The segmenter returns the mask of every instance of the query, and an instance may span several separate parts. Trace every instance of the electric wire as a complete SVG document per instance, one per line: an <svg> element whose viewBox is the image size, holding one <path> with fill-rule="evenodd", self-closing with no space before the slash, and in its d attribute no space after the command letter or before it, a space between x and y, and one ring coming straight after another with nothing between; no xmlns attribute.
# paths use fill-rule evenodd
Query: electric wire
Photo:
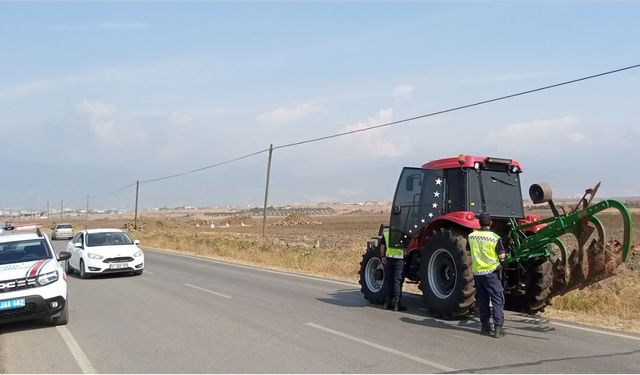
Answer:
<svg viewBox="0 0 640 375"><path fill-rule="evenodd" d="M274 150L284 148L297 146L329 139L353 134L409 122L424 118L469 108L486 104L520 96L550 89L579 82L640 67L640 63L622 68L579 78L524 91L519 92L495 98L455 107L425 114L403 119L354 130L334 134L272 147Z"/></svg>
<svg viewBox="0 0 640 375"><path fill-rule="evenodd" d="M199 168L166 176L157 178L144 180L140 181L140 184L144 184L149 183L170 179L205 170L220 166L251 157L264 153L269 151L269 149L265 149L258 151L238 157L221 162L216 163Z"/></svg>
<svg viewBox="0 0 640 375"><path fill-rule="evenodd" d="M380 124L359 129L337 133L325 136L274 146L271 150L292 147L358 133L391 126L398 125L429 117L461 110L508 99L533 93L547 90L580 82L633 69L640 67L640 63L628 66L574 79L514 93L494 98L454 107L429 113ZM209 169L228 164L264 153L271 149L263 149L258 151L235 158L194 169L161 177L143 180L139 181L139 184L146 184L175 178ZM137 181L125 186L100 194L90 195L89 198L94 198L115 193L126 189L136 185Z"/></svg>

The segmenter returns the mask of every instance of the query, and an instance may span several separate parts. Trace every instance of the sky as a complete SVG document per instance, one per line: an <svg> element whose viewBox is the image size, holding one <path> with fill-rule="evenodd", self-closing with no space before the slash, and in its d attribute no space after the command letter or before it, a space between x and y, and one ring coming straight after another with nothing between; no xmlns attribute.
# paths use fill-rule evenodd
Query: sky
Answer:
<svg viewBox="0 0 640 375"><path fill-rule="evenodd" d="M0 161L4 167L0 208L45 209L46 205L85 208L88 195L90 208L133 208L136 181L154 179L219 163L269 148L420 115L640 63L640 2L581 1L509 2L371 2L363 1L291 2L120 2L0 2ZM269 205L339 201L391 200L402 166L419 166L431 160L463 154L503 157L518 160L524 168L523 191L533 182L549 182L556 197L576 197L601 180L600 196L640 196L640 174L633 168L640 163L640 68L533 94L375 130L273 151ZM184 176L139 185L141 208L183 206L261 206L264 198L268 152Z"/></svg>

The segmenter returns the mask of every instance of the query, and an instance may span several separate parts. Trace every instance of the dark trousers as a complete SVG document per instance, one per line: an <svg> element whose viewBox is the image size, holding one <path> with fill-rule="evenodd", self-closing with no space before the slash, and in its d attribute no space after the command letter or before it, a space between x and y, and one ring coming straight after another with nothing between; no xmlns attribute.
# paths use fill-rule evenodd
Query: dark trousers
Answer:
<svg viewBox="0 0 640 375"><path fill-rule="evenodd" d="M491 301L493 308L493 321L496 326L504 326L504 302L505 304L504 291L501 281L499 280L497 272L494 272L486 275L474 275L474 279L476 292L476 300L479 310L480 319L483 324L488 324L490 315L489 301Z"/></svg>
<svg viewBox="0 0 640 375"><path fill-rule="evenodd" d="M384 278L385 294L386 298L390 299L395 298L400 298L402 295L402 287L404 279L404 259L391 258L387 258L387 264L384 268Z"/></svg>

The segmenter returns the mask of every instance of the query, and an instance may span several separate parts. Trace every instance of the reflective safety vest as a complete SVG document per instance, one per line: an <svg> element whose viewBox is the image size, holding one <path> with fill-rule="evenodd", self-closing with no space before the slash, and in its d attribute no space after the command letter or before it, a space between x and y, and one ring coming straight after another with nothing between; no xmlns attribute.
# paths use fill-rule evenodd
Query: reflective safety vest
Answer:
<svg viewBox="0 0 640 375"><path fill-rule="evenodd" d="M471 233L468 237L468 242L470 249L472 261L472 271L474 275L485 275L494 272L500 264L498 255L496 251L497 244L500 237L496 234L490 231L477 230Z"/></svg>
<svg viewBox="0 0 640 375"><path fill-rule="evenodd" d="M383 231L383 236L385 241L386 251L386 257L390 258L403 259L404 257L404 249L402 248L395 248L390 246L389 237L389 228L385 228Z"/></svg>

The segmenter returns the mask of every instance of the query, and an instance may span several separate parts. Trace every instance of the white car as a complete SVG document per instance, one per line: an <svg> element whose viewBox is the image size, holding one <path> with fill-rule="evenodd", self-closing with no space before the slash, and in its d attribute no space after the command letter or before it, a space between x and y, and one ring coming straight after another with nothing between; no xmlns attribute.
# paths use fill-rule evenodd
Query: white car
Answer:
<svg viewBox="0 0 640 375"><path fill-rule="evenodd" d="M62 223L60 224L55 224L53 228L52 226L51 239L53 240L66 239L70 239L74 237L72 226L71 224L67 223Z"/></svg>
<svg viewBox="0 0 640 375"><path fill-rule="evenodd" d="M68 260L71 254L67 252L60 252L57 256L48 238L39 230L23 233L17 231L21 228L17 226L13 229L0 233L0 323L37 319L45 319L56 325L63 325L68 323L68 316L67 277L59 261ZM31 225L30 230L36 228Z"/></svg>
<svg viewBox="0 0 640 375"><path fill-rule="evenodd" d="M77 233L67 245L67 251L71 253L71 257L66 263L65 271L69 274L78 271L81 278L86 278L91 275L115 273L130 272L140 276L143 272L144 266L144 254L138 246L139 240L134 241L125 231L118 229L88 229Z"/></svg>

